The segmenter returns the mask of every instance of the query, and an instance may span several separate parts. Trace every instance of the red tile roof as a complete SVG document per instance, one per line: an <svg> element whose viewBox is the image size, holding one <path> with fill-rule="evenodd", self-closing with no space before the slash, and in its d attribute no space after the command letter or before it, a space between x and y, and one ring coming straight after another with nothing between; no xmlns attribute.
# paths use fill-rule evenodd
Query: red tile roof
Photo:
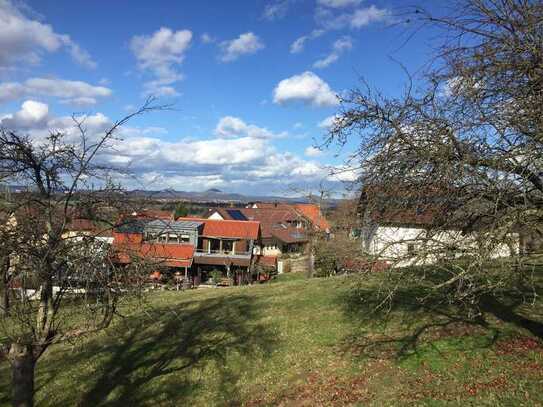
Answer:
<svg viewBox="0 0 543 407"><path fill-rule="evenodd" d="M294 204L295 208L304 216L308 219L319 229L325 231L330 229L330 225L323 215L318 205L314 204Z"/></svg>
<svg viewBox="0 0 543 407"><path fill-rule="evenodd" d="M321 213L317 205L313 204L305 204L265 203L258 203L258 208L237 208L247 219L261 222L260 223L262 238L267 239L274 237L286 243L307 241L307 236L301 236L303 233L303 229L297 229L287 223L289 223L303 218L308 220L320 230L326 230L330 228L330 225ZM217 211L225 220L231 219L227 210L222 208L217 208L213 212Z"/></svg>
<svg viewBox="0 0 543 407"><path fill-rule="evenodd" d="M143 240L143 235L140 233L123 233L115 232L114 230L113 234L114 240L114 244L116 245L133 244L141 244Z"/></svg>
<svg viewBox="0 0 543 407"><path fill-rule="evenodd" d="M113 244L115 253L114 258L118 263L125 264L129 263L136 257L159 262L171 267L191 267L194 252L194 246L187 244L169 244L147 243L137 243L128 241L128 237L123 243L116 239L121 234L117 234Z"/></svg>
<svg viewBox="0 0 543 407"><path fill-rule="evenodd" d="M227 238L250 239L254 240L258 239L260 230L260 223L255 221L245 221L223 220L215 220L199 218L185 217L187 218L178 218L178 220L188 220L200 222L204 224L201 234L206 237L222 237Z"/></svg>
<svg viewBox="0 0 543 407"><path fill-rule="evenodd" d="M260 209L287 209L291 207L291 204L278 202L257 202L253 204L252 203L251 208Z"/></svg>
<svg viewBox="0 0 543 407"><path fill-rule="evenodd" d="M171 211L157 210L143 210L139 212L135 212L135 216L139 218L164 219L169 219L173 220L173 212Z"/></svg>
<svg viewBox="0 0 543 407"><path fill-rule="evenodd" d="M304 229L298 228L294 226L278 224L272 226L271 231L272 236L285 243L303 243L309 240L307 235Z"/></svg>
<svg viewBox="0 0 543 407"><path fill-rule="evenodd" d="M291 208L279 209L267 209L245 208L239 209L249 220L260 221L262 238L268 239L273 237L272 231L275 226L298 219L299 215Z"/></svg>
<svg viewBox="0 0 543 407"><path fill-rule="evenodd" d="M434 226L447 223L453 210L450 199L442 199L453 195L449 189L440 189L431 185L421 185L416 188L399 185L394 185L365 187L360 195L359 209L371 218L375 222L380 224L399 225L406 225L418 227L423 226Z"/></svg>
<svg viewBox="0 0 543 407"><path fill-rule="evenodd" d="M293 204L276 202L276 203L258 202L253 205L258 209L266 211L269 210L294 210L297 214L302 216L309 220L315 226L320 230L325 231L330 229L330 225L322 213L318 205L311 203L299 203ZM255 209L251 208L246 208L249 209Z"/></svg>

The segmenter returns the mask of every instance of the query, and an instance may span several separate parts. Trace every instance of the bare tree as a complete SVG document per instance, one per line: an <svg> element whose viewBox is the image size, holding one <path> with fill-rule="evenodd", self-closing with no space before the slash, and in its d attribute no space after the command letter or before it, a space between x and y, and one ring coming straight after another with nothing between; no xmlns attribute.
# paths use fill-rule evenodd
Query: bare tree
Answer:
<svg viewBox="0 0 543 407"><path fill-rule="evenodd" d="M322 241L324 235L328 236L328 231L321 230L319 223L324 217L323 211L326 211L327 202L330 198L332 193L323 180L316 186L309 185L305 187L290 186L290 192L302 197L309 203L318 206L318 211L317 218L312 220L306 219L308 224L304 231L307 238L307 278L313 278L315 273L315 255L316 250L323 248L322 245L318 245L318 241ZM302 214L298 216L302 219Z"/></svg>
<svg viewBox="0 0 543 407"><path fill-rule="evenodd" d="M110 248L100 238L100 233L113 226L124 204L121 189L112 182L112 169L104 165L103 155L116 141L115 135L118 129L134 116L162 108L149 99L140 109L116 122L102 134L88 134L84 119L73 117L79 135L75 137L53 131L46 139L40 140L5 129L0 129L0 173L5 181L27 185L28 192L13 194L12 199L2 209L2 223L0 229L3 302L0 306L4 315L0 319L1 338L0 348L12 365L13 406L29 406L33 404L35 366L40 357L51 344L74 339L108 326L117 312L120 299L129 294L139 294L141 275L137 266L121 268L112 263ZM94 230L83 234L71 232L81 218L93 223ZM101 188L92 188L90 183L99 183Z"/></svg>
<svg viewBox="0 0 543 407"><path fill-rule="evenodd" d="M443 291L445 298L477 306L479 299L524 281L523 254L541 252L543 231L543 5L540 1L522 0L457 0L452 3L450 15L435 16L420 8L413 9L408 21L441 30L444 41L423 77L411 78L403 96L397 98L385 97L365 83L342 100L342 109L329 134L327 142L344 144L353 137L360 142L350 164L360 170L361 206L368 233L378 223L420 225L420 234L391 239L381 251L394 264L441 264L442 278L432 281L432 288ZM418 249L395 253L392 248L404 243ZM496 261L499 253L508 255L507 260ZM463 260L450 264L451 254ZM428 274L419 276L429 282Z"/></svg>
<svg viewBox="0 0 543 407"><path fill-rule="evenodd" d="M328 218L331 224L331 234L329 238L319 238L315 243L315 266L319 275L323 276L332 275L338 272L346 272L362 270L371 265L367 261L366 256L360 251L360 221L357 216L358 212L358 200L351 197L344 197L335 207L329 209Z"/></svg>

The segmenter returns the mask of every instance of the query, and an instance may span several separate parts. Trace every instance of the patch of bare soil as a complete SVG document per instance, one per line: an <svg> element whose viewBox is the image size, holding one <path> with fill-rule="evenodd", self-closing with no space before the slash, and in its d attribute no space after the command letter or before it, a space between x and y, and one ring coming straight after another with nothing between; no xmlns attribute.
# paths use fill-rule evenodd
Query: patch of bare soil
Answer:
<svg viewBox="0 0 543 407"><path fill-rule="evenodd" d="M516 337L508 338L497 342L495 347L496 349L496 353L500 355L512 355L525 354L531 351L543 352L543 344L535 338L526 336L518 336Z"/></svg>

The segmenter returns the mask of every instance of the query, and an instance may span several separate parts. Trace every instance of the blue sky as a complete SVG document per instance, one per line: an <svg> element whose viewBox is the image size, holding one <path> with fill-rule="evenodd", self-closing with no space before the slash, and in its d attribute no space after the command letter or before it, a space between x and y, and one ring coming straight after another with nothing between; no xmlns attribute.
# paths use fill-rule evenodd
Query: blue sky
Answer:
<svg viewBox="0 0 543 407"><path fill-rule="evenodd" d="M40 138L52 127L72 134L70 114L86 115L89 132L98 132L142 103L148 95L158 96L161 103L174 103L174 111L158 112L134 119L120 133L124 141L102 157L113 165L130 167L136 177L123 180L125 186L154 189L203 190L214 188L234 192L268 194L287 193L291 186L306 188L325 180L341 190L338 177L328 176L329 168L340 166L355 142L337 154L337 149L319 151L311 147L326 133L323 122L338 111L335 95L356 87L360 76L388 95L400 94L406 79L397 60L414 73L421 69L431 53L432 33L421 30L402 47L412 30L401 21L404 1L334 0L207 1L97 1L89 2L0 0L0 124Z"/></svg>

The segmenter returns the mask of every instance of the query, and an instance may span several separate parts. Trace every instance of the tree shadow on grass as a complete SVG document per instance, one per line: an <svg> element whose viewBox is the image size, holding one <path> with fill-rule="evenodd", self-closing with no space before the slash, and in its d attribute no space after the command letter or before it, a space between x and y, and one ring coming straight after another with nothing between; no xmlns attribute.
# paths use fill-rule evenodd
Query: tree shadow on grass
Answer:
<svg viewBox="0 0 543 407"><path fill-rule="evenodd" d="M127 319L113 329L122 330L125 326L126 332L118 331L119 337L110 345L104 348L97 340L85 347L84 352L78 352L76 363L92 356L99 352L106 352L109 357L105 364L100 364L98 371L89 376L78 379L93 384L79 399L79 405L85 406L110 405L150 405L171 403L177 405L193 397L196 392L204 392L218 404L236 405L240 403L238 379L243 372L241 367L231 368L228 364L228 356L241 359L253 357L265 357L273 347L273 336L268 327L258 323L258 310L251 297L244 295L231 295L188 303L171 308L153 309L150 315ZM204 371L210 376L206 378L205 384L213 388L204 389L198 376ZM47 372L53 375L55 370L71 362L63 358L57 367ZM199 367L198 375L191 371Z"/></svg>
<svg viewBox="0 0 543 407"><path fill-rule="evenodd" d="M543 323L533 319L522 315L522 311L518 311L519 307L525 303L521 295L516 292L512 292L507 295L505 295L498 299L494 297L488 296L483 297L480 305L482 310L487 313L493 315L497 318L505 322L511 323L530 332L533 335L543 341ZM539 297L543 293L539 293Z"/></svg>
<svg viewBox="0 0 543 407"><path fill-rule="evenodd" d="M345 314L355 327L354 332L344 338L340 346L340 350L357 356L381 359L403 359L418 354L422 343L431 346L433 342L446 338L456 343L452 345L466 348L486 348L492 346L499 337L499 332L493 328L481 317L470 318L465 311L446 303L439 295L434 296L423 287L409 287L397 288L392 299L387 303L383 303L383 298L374 287L363 286L348 290L339 299ZM464 340L468 337L476 337L478 340Z"/></svg>
<svg viewBox="0 0 543 407"><path fill-rule="evenodd" d="M433 289L451 277L427 268L409 270L415 278L404 282L390 274L389 281L384 274L375 286L365 282L346 292L340 299L346 315L358 328L354 333L344 339L343 348L348 351L362 356L382 358L384 357L405 358L417 353L423 342L426 350L436 341L446 339L451 346L459 350L466 350L491 347L503 333L490 317L526 330L543 340L543 324L537 315L537 307L523 307L529 299L543 296L543 271L538 274L529 287L520 282L500 291L499 296L481 295L478 304L479 313L473 313L475 307L466 307L459 304L452 303L444 293ZM394 295L387 301L383 301L387 284L394 289ZM379 282L385 286L385 290L379 291ZM543 311L543 305L539 304L539 309ZM423 274L425 279L416 278Z"/></svg>

